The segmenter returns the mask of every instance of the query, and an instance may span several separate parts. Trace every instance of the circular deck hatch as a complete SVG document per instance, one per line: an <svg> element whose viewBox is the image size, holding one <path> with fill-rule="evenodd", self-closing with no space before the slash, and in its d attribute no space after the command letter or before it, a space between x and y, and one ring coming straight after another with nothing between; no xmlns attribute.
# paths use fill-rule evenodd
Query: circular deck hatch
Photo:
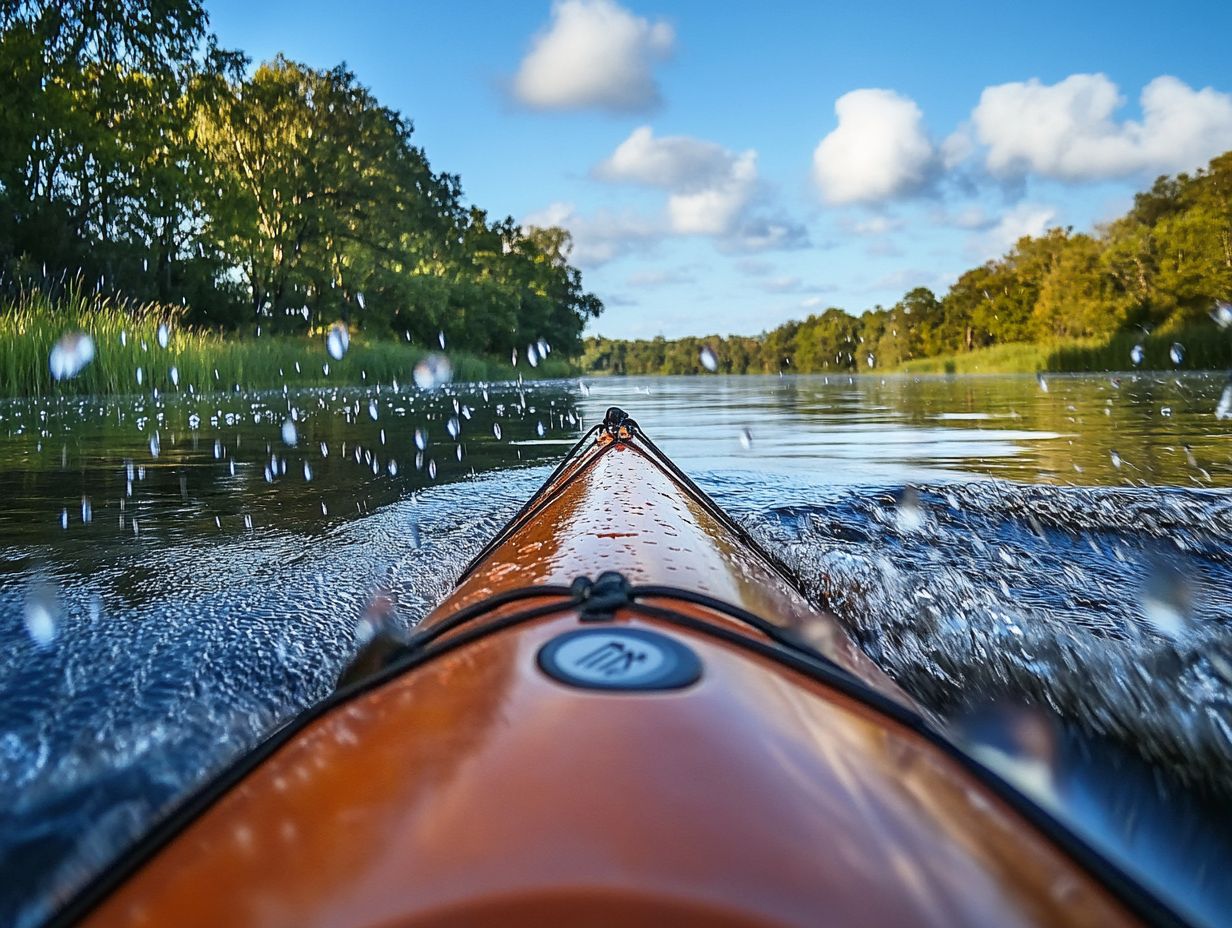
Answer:
<svg viewBox="0 0 1232 928"><path fill-rule="evenodd" d="M693 651L675 639L650 630L627 628L585 628L561 634L545 644L539 651L538 664L544 672L558 681L574 686L593 689L645 691L679 689L695 682L701 677L701 663Z"/></svg>

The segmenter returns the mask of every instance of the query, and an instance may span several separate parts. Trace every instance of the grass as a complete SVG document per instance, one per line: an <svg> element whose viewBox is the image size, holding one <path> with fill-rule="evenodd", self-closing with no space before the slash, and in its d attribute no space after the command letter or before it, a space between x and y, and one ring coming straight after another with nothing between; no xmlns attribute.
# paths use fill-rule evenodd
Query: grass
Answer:
<svg viewBox="0 0 1232 928"><path fill-rule="evenodd" d="M199 392L233 389L237 384L249 389L301 386L402 382L411 383L414 366L427 351L391 340L370 340L353 333L349 351L340 362L326 354L323 332L319 337L270 336L257 338L229 338L215 332L184 326L182 309L152 304L131 304L76 291L54 300L37 291L22 293L0 306L0 395L15 396L128 394L156 388L164 392L177 389L172 372L174 367L180 391L192 386ZM68 332L88 332L95 342L95 357L75 378L54 381L48 362L54 345ZM455 381L511 379L528 372L505 361L449 350ZM536 378L564 377L575 372L565 359L548 358L533 371ZM166 324L170 336L165 350L158 342L159 326Z"/></svg>
<svg viewBox="0 0 1232 928"><path fill-rule="evenodd" d="M964 352L911 360L900 365L897 370L910 373L1029 373L1047 369L1047 360L1053 350L1049 345L1029 343L1010 343Z"/></svg>
<svg viewBox="0 0 1232 928"><path fill-rule="evenodd" d="M1120 371L1132 370L1219 369L1232 367L1232 335L1210 325L1148 334L1132 331L1118 333L1107 339L1074 339L1040 343L1010 343L964 352L911 360L896 369L910 373L1011 373ZM1180 344L1185 352L1179 365L1170 357L1173 344ZM1133 364L1132 353L1139 344L1144 351L1140 365Z"/></svg>

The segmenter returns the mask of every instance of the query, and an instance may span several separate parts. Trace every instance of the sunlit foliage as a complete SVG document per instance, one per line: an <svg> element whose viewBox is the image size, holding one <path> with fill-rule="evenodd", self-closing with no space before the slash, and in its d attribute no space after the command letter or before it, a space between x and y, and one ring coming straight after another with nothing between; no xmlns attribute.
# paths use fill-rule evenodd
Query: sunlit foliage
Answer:
<svg viewBox="0 0 1232 928"><path fill-rule="evenodd" d="M302 333L339 319L370 335L427 345L443 333L454 348L501 356L543 337L563 354L577 353L584 324L603 310L568 261L571 244L563 229L524 230L510 219L492 222L484 211L465 203L458 176L433 171L423 150L413 145L411 121L379 103L345 66L322 71L279 57L248 73L243 55L218 49L200 0L77 0L67 3L24 0L0 6L0 263L8 296L35 286L55 296L70 278L126 302L179 304L193 325L253 333Z"/></svg>

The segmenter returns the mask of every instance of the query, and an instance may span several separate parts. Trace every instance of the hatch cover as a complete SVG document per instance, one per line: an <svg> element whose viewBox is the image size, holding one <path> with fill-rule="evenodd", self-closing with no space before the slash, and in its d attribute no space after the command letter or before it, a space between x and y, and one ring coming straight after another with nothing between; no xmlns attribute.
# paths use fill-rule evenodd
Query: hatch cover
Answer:
<svg viewBox="0 0 1232 928"><path fill-rule="evenodd" d="M679 641L657 632L631 628L587 628L564 633L550 640L539 651L538 664L545 673L563 683L583 688L608 690L647 691L679 689L695 682L701 677L701 663L693 651Z"/></svg>

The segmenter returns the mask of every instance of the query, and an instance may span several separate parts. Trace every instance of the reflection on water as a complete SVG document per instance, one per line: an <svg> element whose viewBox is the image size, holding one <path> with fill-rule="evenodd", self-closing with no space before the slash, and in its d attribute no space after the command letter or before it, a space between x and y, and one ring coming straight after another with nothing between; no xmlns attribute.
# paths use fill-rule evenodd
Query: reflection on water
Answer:
<svg viewBox="0 0 1232 928"><path fill-rule="evenodd" d="M611 404L622 405L685 468L796 570L813 598L832 607L875 658L925 705L954 718L990 702L1047 706L1084 729L1109 735L1199 795L1232 783L1232 512L1229 422L1216 415L1225 386L1222 376L1049 377L1046 390L1032 377L893 378L795 377L623 379L526 385L377 388L0 403L0 642L0 786L13 800L0 816L0 923L31 924L193 784L294 712L325 695L356 644L355 625L376 590L390 597L397 622L413 623L441 598L460 569L529 494L571 442Z"/></svg>

